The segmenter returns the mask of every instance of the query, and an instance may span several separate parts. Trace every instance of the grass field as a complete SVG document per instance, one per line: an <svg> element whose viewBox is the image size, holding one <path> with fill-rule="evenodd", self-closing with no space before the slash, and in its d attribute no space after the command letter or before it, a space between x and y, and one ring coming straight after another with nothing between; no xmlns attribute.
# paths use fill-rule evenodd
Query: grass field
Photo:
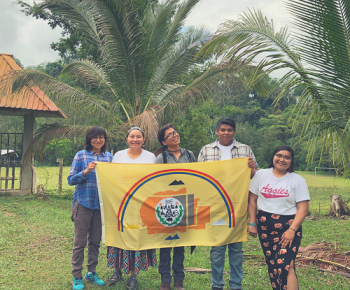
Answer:
<svg viewBox="0 0 350 290"><path fill-rule="evenodd" d="M51 196L49 201L39 200L32 197L20 197L0 196L0 289L71 289L71 267L70 263L73 239L73 224L70 220L70 200L66 198ZM341 220L329 218L317 218L313 221L304 221L304 229L303 246L319 241L334 243L337 242L337 247L341 247L340 252L350 251L350 242L349 238L350 226L349 220ZM270 289L268 276L262 253L258 239L250 238L248 242L244 244L244 270L243 289L256 290L263 290ZM310 268L298 268L298 273L300 289L323 290L350 289L350 280L337 275L326 274ZM186 248L185 266L210 269L209 252L209 247L197 247L193 255L190 255L190 249ZM210 274L186 273L185 286L187 290L197 290L210 289L211 281ZM138 278L140 290L158 289L160 284L160 276L156 267L146 272L142 272ZM99 263L97 270L102 279L107 280L112 271L106 267L106 247L101 247ZM112 287L104 287L103 289L125 289L126 277L119 284ZM86 289L102 289L93 285L86 284ZM229 270L228 260L226 262L225 271ZM229 274L223 277L228 280ZM225 290L229 289L227 285Z"/></svg>
<svg viewBox="0 0 350 290"><path fill-rule="evenodd" d="M54 191L58 190L59 171L59 167L41 166L36 166L37 176L37 184L45 184L45 189L50 191ZM74 187L68 185L67 180L70 170L70 166L63 167L62 186L62 190L66 192L69 191L73 191ZM20 169L18 166L15 170L16 181L15 182L15 189L19 189L20 183L19 179L20 173ZM3 167L0 173L0 177L4 177L7 175ZM12 174L12 168L9 173ZM4 181L3 183L3 189L4 187ZM49 192L52 193L54 192Z"/></svg>
<svg viewBox="0 0 350 290"><path fill-rule="evenodd" d="M346 188L350 191L350 179L347 179L342 177L336 176L332 174L328 174L323 172L317 172L317 175L314 174L314 172L306 171L297 172L297 173L304 177L309 187L335 187Z"/></svg>
<svg viewBox="0 0 350 290"><path fill-rule="evenodd" d="M63 186L70 194L66 195L58 195L56 190L58 175L58 167L38 167L37 171L39 183L43 183L50 193L57 194L49 196L49 201L38 200L33 197L12 197L4 195L0 196L0 289L71 289L71 267L70 262L73 239L73 224L70 220L71 187L67 185L66 178L69 173L69 167L64 167ZM303 224L304 229L303 246L318 242L325 242L334 243L341 248L338 252L350 252L350 220L343 220L324 217L330 207L330 193L341 194L346 202L350 204L350 192L348 182L340 177L335 177L317 175L307 172L299 172L308 182L311 197L310 212L316 215L316 220L306 220ZM258 239L250 238L248 242L244 244L244 270L243 289L263 290L270 289L268 276L262 253ZM325 290L350 289L350 280L337 275L326 274L310 268L300 268L298 272L300 289L314 290L319 289ZM210 269L209 252L209 247L198 247L191 257L188 247L186 251L185 266ZM210 289L211 281L210 274L186 273L185 286L187 290L195 290ZM142 272L138 278L140 290L159 289L160 277L156 268L152 268L147 272ZM101 247L98 270L101 277L106 281L113 271L106 268L106 247ZM104 287L114 289L125 289L126 277L119 284L112 287ZM100 289L95 286L87 284L85 289ZM225 271L229 270L228 260L226 261ZM230 275L224 275L226 282Z"/></svg>

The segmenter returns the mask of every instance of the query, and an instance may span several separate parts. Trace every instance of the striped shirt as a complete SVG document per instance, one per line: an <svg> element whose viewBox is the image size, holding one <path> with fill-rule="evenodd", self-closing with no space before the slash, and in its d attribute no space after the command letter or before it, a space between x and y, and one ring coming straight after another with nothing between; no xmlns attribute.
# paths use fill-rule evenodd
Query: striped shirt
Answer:
<svg viewBox="0 0 350 290"><path fill-rule="evenodd" d="M218 138L215 142L205 145L201 150L198 157L198 162L217 161L221 160L221 151L217 143L219 141ZM250 147L233 139L233 147L231 150L232 155L232 159L237 158L252 157L256 165L257 170L258 169L258 165L256 161L255 157Z"/></svg>
<svg viewBox="0 0 350 290"><path fill-rule="evenodd" d="M82 150L77 153L74 158L72 164L69 176L68 177L68 185L75 185L75 188L73 197L72 206L74 205L75 201L87 208L94 210L95 209L100 209L100 205L99 200L97 184L95 170L93 170L84 177L83 171L88 167L88 164L94 161L99 162L111 162L113 157L109 152L101 153L97 155L94 151L90 151Z"/></svg>

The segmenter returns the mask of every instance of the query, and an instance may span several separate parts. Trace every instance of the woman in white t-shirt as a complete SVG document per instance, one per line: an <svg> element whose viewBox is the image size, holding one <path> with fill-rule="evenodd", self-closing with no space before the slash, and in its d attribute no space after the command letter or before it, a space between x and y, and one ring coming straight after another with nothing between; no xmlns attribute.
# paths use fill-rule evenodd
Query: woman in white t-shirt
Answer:
<svg viewBox="0 0 350 290"><path fill-rule="evenodd" d="M293 164L294 153L291 147L287 146L279 146L273 153L270 164L267 169L263 169L256 172L250 184L249 201L249 207L250 223L248 232L253 237L259 236L260 241L265 257L268 268L271 284L273 289L294 290L298 290L298 283L295 271L295 260L302 237L302 223L308 211L310 197L305 179L293 171Z"/></svg>
<svg viewBox="0 0 350 290"><path fill-rule="evenodd" d="M131 274L127 282L126 289L137 290L137 275L140 270L148 271L148 267L153 267L157 266L156 251L155 249L136 251L129 251L114 247L107 247L107 266L116 269L108 281L110 286L121 280L122 274L121 268L125 274ZM144 133L142 129L138 127L132 127L128 132L126 138L129 148L124 150L118 151L113 158L112 163L122 163L151 164L155 163L156 158L154 154L143 149L142 146L145 141Z"/></svg>

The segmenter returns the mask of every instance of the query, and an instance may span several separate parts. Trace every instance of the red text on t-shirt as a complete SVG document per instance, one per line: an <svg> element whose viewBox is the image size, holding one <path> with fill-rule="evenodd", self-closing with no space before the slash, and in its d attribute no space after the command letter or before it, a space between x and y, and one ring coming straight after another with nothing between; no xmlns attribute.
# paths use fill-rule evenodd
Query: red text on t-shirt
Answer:
<svg viewBox="0 0 350 290"><path fill-rule="evenodd" d="M268 184L260 190L260 193L266 198L274 198L289 197L288 188L287 190L282 188L276 189L269 187L269 184Z"/></svg>

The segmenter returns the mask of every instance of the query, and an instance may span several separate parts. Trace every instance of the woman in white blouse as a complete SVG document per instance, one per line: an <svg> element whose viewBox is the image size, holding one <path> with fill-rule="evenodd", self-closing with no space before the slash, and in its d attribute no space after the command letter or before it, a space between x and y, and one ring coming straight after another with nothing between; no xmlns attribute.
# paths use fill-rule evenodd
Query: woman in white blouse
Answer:
<svg viewBox="0 0 350 290"><path fill-rule="evenodd" d="M303 177L297 174L293 170L293 163L294 153L291 147L287 146L280 146L274 151L268 168L257 171L250 184L249 201L249 209L250 223L248 232L253 237L259 236L260 241L265 257L268 268L272 289L294 290L298 290L298 283L295 271L295 260L302 237L302 223L308 212L309 202L310 199L307 184Z"/></svg>
<svg viewBox="0 0 350 290"><path fill-rule="evenodd" d="M131 251L113 247L107 247L107 266L116 269L109 280L109 287L122 279L122 269L125 274L131 274L126 284L126 288L132 290L137 290L137 275L140 270L147 271L149 267L153 267L157 266L156 251L155 249L136 251ZM154 154L141 148L145 141L144 133L142 129L138 127L133 127L128 131L126 139L129 147L130 148L116 152L111 163L125 163L146 164L155 163L156 158Z"/></svg>

